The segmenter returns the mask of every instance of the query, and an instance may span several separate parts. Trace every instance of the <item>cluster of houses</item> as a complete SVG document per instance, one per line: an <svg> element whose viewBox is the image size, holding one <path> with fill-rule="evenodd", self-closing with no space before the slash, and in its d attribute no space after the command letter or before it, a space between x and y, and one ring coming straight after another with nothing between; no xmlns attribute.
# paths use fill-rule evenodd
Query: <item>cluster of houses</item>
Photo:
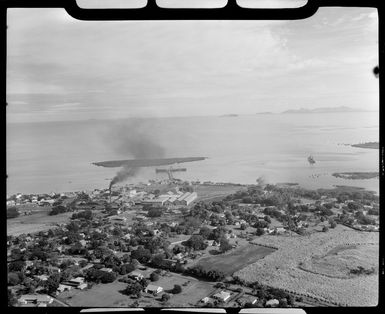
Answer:
<svg viewBox="0 0 385 314"><path fill-rule="evenodd" d="M18 304L21 306L26 307L30 306L35 307L35 306L42 307L47 307L47 305L53 303L54 299L50 296L45 294L25 294L27 295L22 295L18 300Z"/></svg>
<svg viewBox="0 0 385 314"><path fill-rule="evenodd" d="M232 301L236 302L239 307L243 307L247 304L254 305L259 301L259 298L253 295L245 294L242 292L236 293L225 290L220 290L215 292L211 295L201 299L201 303L206 304L214 304L217 302L224 304L228 303ZM275 307L279 306L279 301L276 299L267 300L265 306L268 307Z"/></svg>
<svg viewBox="0 0 385 314"><path fill-rule="evenodd" d="M55 192L50 195L35 195L29 196L19 193L7 199L6 205L9 206L25 205L29 204L33 204L42 206L47 205L52 205L55 201L54 197L56 196ZM64 194L60 194L60 196L64 196Z"/></svg>

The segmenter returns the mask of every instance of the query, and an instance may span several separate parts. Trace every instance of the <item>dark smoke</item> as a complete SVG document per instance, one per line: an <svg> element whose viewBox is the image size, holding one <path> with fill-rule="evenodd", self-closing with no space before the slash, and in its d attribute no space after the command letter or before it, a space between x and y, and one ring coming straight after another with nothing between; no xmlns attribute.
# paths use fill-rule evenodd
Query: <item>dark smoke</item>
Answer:
<svg viewBox="0 0 385 314"><path fill-rule="evenodd" d="M109 131L107 142L115 154L119 155L125 158L141 159L160 158L164 158L165 151L159 142L155 137L156 131L156 119L129 119L114 125ZM110 184L110 190L113 185L124 181L130 177L134 177L138 172L140 168L134 168L124 167L115 175Z"/></svg>
<svg viewBox="0 0 385 314"><path fill-rule="evenodd" d="M112 186L117 183L122 182L129 178L130 177L134 177L138 171L139 168L137 168L123 167L122 169L117 172L117 173L110 183L109 188L111 191Z"/></svg>

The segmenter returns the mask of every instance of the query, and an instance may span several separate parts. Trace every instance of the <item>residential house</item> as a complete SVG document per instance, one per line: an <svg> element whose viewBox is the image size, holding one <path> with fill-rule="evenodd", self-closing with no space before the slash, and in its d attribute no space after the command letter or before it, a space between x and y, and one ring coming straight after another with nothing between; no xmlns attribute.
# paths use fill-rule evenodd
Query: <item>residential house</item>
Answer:
<svg viewBox="0 0 385 314"><path fill-rule="evenodd" d="M237 303L242 307L243 307L247 304L251 304L253 305L257 303L258 302L258 298L253 296L244 296L238 299L237 298Z"/></svg>
<svg viewBox="0 0 385 314"><path fill-rule="evenodd" d="M205 242L209 245L207 246L213 246L214 242L214 240L208 240Z"/></svg>
<svg viewBox="0 0 385 314"><path fill-rule="evenodd" d="M83 240L79 240L79 242L83 248L84 247L87 245L87 241L82 239Z"/></svg>
<svg viewBox="0 0 385 314"><path fill-rule="evenodd" d="M112 272L112 268L108 268L104 267L99 270L102 271L110 273Z"/></svg>
<svg viewBox="0 0 385 314"><path fill-rule="evenodd" d="M38 275L34 276L35 278L40 280L43 281L47 281L49 277L50 276L46 275L42 274L44 275Z"/></svg>
<svg viewBox="0 0 385 314"><path fill-rule="evenodd" d="M220 301L225 302L226 302L230 299L231 295L229 292L225 291L224 292L223 290L218 293L214 294L213 297L214 298Z"/></svg>
<svg viewBox="0 0 385 314"><path fill-rule="evenodd" d="M279 305L279 301L276 299L271 299L267 301L265 305L267 307L275 307Z"/></svg>
<svg viewBox="0 0 385 314"><path fill-rule="evenodd" d="M150 284L145 288L145 292L147 293L151 293L155 295L159 294L161 292L164 290L162 287Z"/></svg>
<svg viewBox="0 0 385 314"><path fill-rule="evenodd" d="M275 230L276 234L280 234L285 232L286 230L282 227L275 227Z"/></svg>
<svg viewBox="0 0 385 314"><path fill-rule="evenodd" d="M61 293L65 291L70 291L73 287L70 285L63 284L59 284L58 288L57 289L57 293Z"/></svg>
<svg viewBox="0 0 385 314"><path fill-rule="evenodd" d="M201 303L202 302L206 304L209 303L213 301L214 300L208 297L204 297L206 298L201 299Z"/></svg>
<svg viewBox="0 0 385 314"><path fill-rule="evenodd" d="M78 277L74 278L62 284L68 285L74 287L76 287L76 289L79 285L84 284L85 279L83 278L85 277Z"/></svg>
<svg viewBox="0 0 385 314"><path fill-rule="evenodd" d="M48 295L44 294L25 294L27 295L23 295L18 299L18 303L21 305L32 304L38 304L36 305L45 304L50 304L53 302L53 298Z"/></svg>
<svg viewBox="0 0 385 314"><path fill-rule="evenodd" d="M135 271L130 272L128 275L128 277L134 279L138 281L144 278L143 274L141 272L137 271L133 270Z"/></svg>

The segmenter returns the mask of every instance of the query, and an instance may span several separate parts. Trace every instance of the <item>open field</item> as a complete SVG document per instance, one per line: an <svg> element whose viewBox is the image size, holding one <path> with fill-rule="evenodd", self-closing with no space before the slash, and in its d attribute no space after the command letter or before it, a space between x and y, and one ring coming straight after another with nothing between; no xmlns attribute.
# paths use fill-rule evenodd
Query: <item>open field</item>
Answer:
<svg viewBox="0 0 385 314"><path fill-rule="evenodd" d="M246 188L242 186L230 185L195 185L194 188L198 195L197 201L211 200L212 199L222 198L230 194L232 194L240 190L244 189Z"/></svg>
<svg viewBox="0 0 385 314"><path fill-rule="evenodd" d="M310 271L315 273L324 274L324 275L339 278L352 278L358 275L354 275L350 271L359 267L366 269L376 268L378 266L379 246L371 244L365 245L344 245L338 246L326 253L326 255L318 256L313 256L312 258L301 265L301 269Z"/></svg>
<svg viewBox="0 0 385 314"><path fill-rule="evenodd" d="M357 276L347 279L333 278L299 269L299 263L306 265L316 256L325 256L332 250L338 248L342 245L355 244L359 253L355 253L355 258L359 259L366 252L359 252L362 248L379 246L379 233L373 233L356 231L338 224L335 229L331 229L327 232L316 232L308 236L301 236L293 234L293 236L275 236L265 235L258 238L253 242L266 245L270 245L278 248L278 250L258 261L238 271L235 275L248 282L255 282L292 291L351 306L375 306L378 302L378 274ZM346 259L347 267L355 267L348 263L350 259ZM377 255L371 265L379 260Z"/></svg>
<svg viewBox="0 0 385 314"><path fill-rule="evenodd" d="M71 212L61 214L52 216L49 215L47 210L35 212L31 215L22 215L18 217L11 219L7 219L7 235L12 235L16 236L25 233L32 233L42 231L46 231L56 226L56 224L68 222L73 213Z"/></svg>
<svg viewBox="0 0 385 314"><path fill-rule="evenodd" d="M212 283L198 281L197 279L173 273L168 273L155 282L150 283L156 285L163 287L165 292L171 295L170 300L165 304L160 303L160 298L163 293L155 296L145 293L138 299L127 296L119 292L125 289L128 284L116 281L108 284L98 284L89 289L81 291L76 289L59 294L58 299L72 306L87 307L128 307L137 300L140 307L192 307L203 298L209 294L213 289ZM176 283L182 286L182 293L174 295L167 291L172 289ZM149 268L145 271L140 271L146 276L155 269Z"/></svg>
<svg viewBox="0 0 385 314"><path fill-rule="evenodd" d="M201 258L196 265L202 265L206 269L213 269L217 270L222 271L228 275L230 275L246 266L247 265L253 263L258 260L261 259L275 251L274 249L264 247L256 245L251 244L241 247L237 249L233 250L228 253Z"/></svg>
<svg viewBox="0 0 385 314"><path fill-rule="evenodd" d="M83 290L73 289L70 291L66 291L60 294L57 298L62 301L72 306L79 307L122 307L126 307L132 304L135 301L129 297L122 294L119 291L126 288L127 284L116 281L108 284L99 284L95 285L90 289Z"/></svg>

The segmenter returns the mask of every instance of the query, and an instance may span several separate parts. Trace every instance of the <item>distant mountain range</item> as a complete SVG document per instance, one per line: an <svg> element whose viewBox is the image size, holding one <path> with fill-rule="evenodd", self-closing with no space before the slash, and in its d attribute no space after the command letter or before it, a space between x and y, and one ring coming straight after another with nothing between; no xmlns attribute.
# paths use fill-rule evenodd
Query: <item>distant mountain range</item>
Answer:
<svg viewBox="0 0 385 314"><path fill-rule="evenodd" d="M290 114L291 113L324 113L343 112L357 112L366 111L345 106L340 106L338 107L323 107L311 109L302 108L298 109L293 109L287 110L281 113L287 114L286 113Z"/></svg>

